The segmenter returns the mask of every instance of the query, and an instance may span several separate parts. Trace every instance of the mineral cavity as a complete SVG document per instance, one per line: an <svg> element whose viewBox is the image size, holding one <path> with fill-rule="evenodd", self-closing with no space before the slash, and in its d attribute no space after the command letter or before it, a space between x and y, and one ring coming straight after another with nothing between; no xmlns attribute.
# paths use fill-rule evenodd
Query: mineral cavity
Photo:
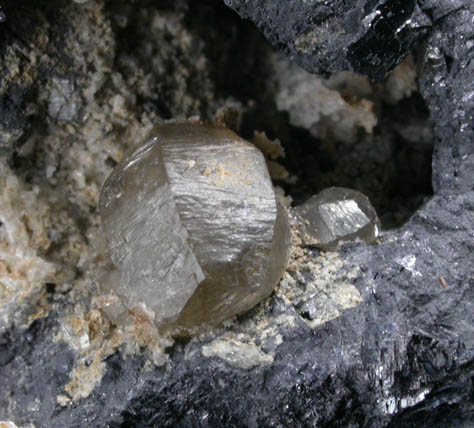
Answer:
<svg viewBox="0 0 474 428"><path fill-rule="evenodd" d="M289 252L289 228L287 214L276 198L263 155L257 148L226 128L187 123L158 125L145 143L117 166L105 183L100 197L100 211L112 261L116 269L107 282L108 289L119 296L128 309L139 308L151 314L157 325L177 331L185 331L204 324L214 324L248 310L272 292L284 271Z"/></svg>
<svg viewBox="0 0 474 428"><path fill-rule="evenodd" d="M295 208L295 212L301 218L301 225L300 230L302 239L305 245L315 246L324 249L334 249L342 241L348 241L360 239L368 243L373 243L378 235L380 228L380 223L375 210L366 195L354 190L337 187L331 187L312 197L303 204Z"/></svg>

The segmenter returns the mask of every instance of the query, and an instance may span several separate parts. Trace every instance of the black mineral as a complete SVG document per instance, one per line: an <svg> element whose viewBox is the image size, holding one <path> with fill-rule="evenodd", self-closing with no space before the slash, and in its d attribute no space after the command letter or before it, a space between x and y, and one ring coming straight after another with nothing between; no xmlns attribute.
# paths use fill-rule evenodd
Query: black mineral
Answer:
<svg viewBox="0 0 474 428"><path fill-rule="evenodd" d="M305 69L316 74L327 75L343 70L351 70L368 76L375 80L382 80L387 72L392 69L412 51L428 33L432 25L431 10L426 3L413 0L356 0L348 2L342 0L324 1L260 0L224 0L226 4L234 9L244 18L251 19L270 41Z"/></svg>
<svg viewBox="0 0 474 428"><path fill-rule="evenodd" d="M427 104L434 127L433 184L434 194L401 229L388 233L376 247L357 243L343 246L333 257L341 261L340 273L360 294L359 304L315 328L309 326L317 305L306 308L306 318L277 292L256 312L247 315L217 334L235 335L233 328L252 325L252 320L260 319L279 339L274 349L273 362L246 370L231 366L220 358L203 356L201 342L177 342L169 351L169 363L162 367L149 366L145 356L131 356L119 351L105 359L105 376L88 397L64 407L57 400L69 378L78 356L63 343L55 340L64 308L59 305L45 317L40 317L26 328L13 327L0 336L0 420L12 420L17 426L54 427L251 427L355 427L471 428L474 417L474 92L474 4L471 0L365 1L226 0L241 16L252 19L273 43L310 71L327 74L348 68L379 78L416 45L420 92ZM146 124L148 112L156 105L168 114L188 98L174 98L168 78L179 71L179 61L153 64L159 72L161 66L168 73L157 83L168 90L150 99L132 73L127 77L136 87L141 121ZM26 57L33 49L41 59L40 39L31 42L24 27L17 25L2 52L18 59L23 71L34 65L34 55ZM56 15L46 16L30 2L21 2L19 8L32 8L29 15L38 17L37 24L45 23L49 36L42 39L49 53L72 37L74 32L59 32ZM12 146L24 133L28 124L24 120L2 129L2 146ZM27 110L28 98L20 96L19 113L22 118L37 115L36 126L45 126L47 109ZM61 163L69 160L59 149L76 145L74 130L81 126L67 123L71 130L57 146ZM119 56L114 52L110 57L101 57L115 80L123 71ZM321 281L322 272L300 277L294 287L304 289L312 281ZM15 74L14 61L4 68L0 76L27 79L28 73ZM173 35L151 52L158 53L170 45L186 48ZM200 25L208 34L218 28L219 20L205 20ZM152 12L151 2L132 3L145 17ZM182 21L154 20L154 28L176 27ZM92 26L95 31L82 30L93 42L107 34ZM77 65L77 73L95 73L100 60L92 66ZM108 87L113 88L111 76L95 96L100 102ZM112 107L96 104L97 126L105 126L98 113ZM46 67L35 89L39 88L54 71ZM122 33L117 43L133 43L132 33ZM4 104L0 109L8 119L16 110ZM66 63L61 53L51 62L59 66ZM189 93L202 84L186 80ZM117 122L113 126L125 134L131 130ZM139 15L124 14L131 24ZM56 144L45 137L36 143ZM71 2L50 2L70 8ZM6 8L8 19L2 26L14 21ZM100 2L88 2L85 7L94 7ZM216 31L213 40L218 40L222 32ZM86 275L82 267L77 269L78 275ZM388 16L374 15L378 10ZM134 57L131 47L126 55ZM95 206L86 215L92 216Z"/></svg>

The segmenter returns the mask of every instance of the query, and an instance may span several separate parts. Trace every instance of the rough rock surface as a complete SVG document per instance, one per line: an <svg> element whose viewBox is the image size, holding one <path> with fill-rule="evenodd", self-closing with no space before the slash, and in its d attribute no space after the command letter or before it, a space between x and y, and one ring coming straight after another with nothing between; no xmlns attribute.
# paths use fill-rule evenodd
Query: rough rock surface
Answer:
<svg viewBox="0 0 474 428"><path fill-rule="evenodd" d="M284 117L269 103L261 110L252 106L252 97L261 100L277 94L252 95L251 87L265 88L250 75L266 76L264 63L256 61L267 51L257 35L224 13L215 2L183 2L88 2L82 5L67 0L54 2L1 2L7 20L1 23L1 145L10 158L2 171L2 197L9 205L0 227L1 256L22 253L50 270L49 278L30 278L13 257L1 268L2 286L18 274L17 286L35 290L28 308L2 323L6 330L0 334L0 419L22 426L32 423L36 427L138 426L189 427L333 426L348 427L470 427L474 418L474 263L473 114L472 77L473 71L474 7L470 1L418 1L414 7L430 17L432 28L418 56L420 90L434 123L433 186L436 194L399 230L384 232L377 246L344 245L338 253L315 253L301 250L295 236L292 263L275 294L245 316L188 342L162 343L166 355L153 357L146 329L123 333L108 325L93 307L95 267L102 263L98 229L97 198L101 183L127 148L125 141L138 138L156 118L195 115L211 117L218 111L236 124L255 129L256 118L277 118L278 136L296 144L309 136L282 124ZM326 53L312 58L320 63L333 55L335 70L348 64L347 56L337 57L342 41L336 45L322 43ZM363 2L306 2L291 3L318 10L338 3L354 10ZM281 13L286 20L271 30L286 44L289 13ZM384 59L377 74L384 74L390 62ZM318 66L319 71L333 71L329 62ZM408 42L423 31L409 30ZM11 239L14 229L21 232L17 241Z"/></svg>
<svg viewBox="0 0 474 428"><path fill-rule="evenodd" d="M434 1L398 0L359 0L347 2L343 0L329 1L311 0L307 1L279 0L224 0L226 4L236 10L242 17L251 19L263 32L270 42L284 51L290 58L309 71L323 75L329 75L342 70L352 70L358 73L367 75L376 80L380 80L412 50L426 35L436 19L440 18L439 13L432 14ZM445 14L462 6L463 0L459 0L436 7Z"/></svg>

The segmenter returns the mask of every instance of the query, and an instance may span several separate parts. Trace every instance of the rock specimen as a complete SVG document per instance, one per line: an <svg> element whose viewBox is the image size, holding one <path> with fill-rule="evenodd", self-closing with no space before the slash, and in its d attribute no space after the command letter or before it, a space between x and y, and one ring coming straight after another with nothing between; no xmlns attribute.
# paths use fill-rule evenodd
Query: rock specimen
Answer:
<svg viewBox="0 0 474 428"><path fill-rule="evenodd" d="M376 80L382 80L385 74L400 62L427 33L431 25L430 12L433 1L424 2L392 0L356 0L348 2L343 0L321 1L263 0L223 0L226 4L235 10L241 17L251 19L265 35L270 42L277 46L301 66L311 72L323 75L328 75L340 70L351 70L368 76ZM451 9L456 7L452 1Z"/></svg>
<svg viewBox="0 0 474 428"><path fill-rule="evenodd" d="M104 373L88 396L68 405L65 389L77 371L78 352L56 337L70 306L79 311L95 265L91 263L97 218L94 188L121 153L121 135L132 141L141 141L140 130L158 117L189 117L217 104L218 95L207 68L214 64L224 82L244 104L253 99L261 109L252 116L252 123L260 123L263 110L284 130L284 120L258 98L268 69L262 68L262 80L254 80L243 59L261 59L257 43L248 43L252 28L244 23L238 28L211 12L224 7L221 0L161 2L89 2L81 6L73 2L0 2L6 15L0 73L7 88L2 104L2 146L12 152L23 143L24 152L10 160L16 174L24 178L17 192L22 205L11 204L36 256L71 267L73 275L47 284L42 311L53 305L47 317L38 312L29 328L14 326L0 336L0 421L12 421L19 427L193 427L304 427L325 426L382 428L409 427L471 427L474 416L474 215L473 169L474 165L474 97L470 96L473 76L474 4L471 0L423 0L416 3L432 16L434 28L418 61L422 96L428 104L434 126L433 184L435 195L399 230L388 231L380 245L349 245L334 253L308 253L305 263L294 263L285 278L289 285L278 288L255 312L206 335L206 340L179 341L170 349L167 367L150 365L146 351L137 355L124 346L104 361ZM61 113L49 116L48 102L52 90L72 87L55 81L68 78L81 105L69 124ZM48 202L43 185L48 176L55 197L64 195L64 210L53 198L48 206L60 214L46 217L44 225L35 223L44 214L38 209ZM364 153L353 151L356 184L371 167ZM314 61L325 61L332 52L336 62L348 53L323 43ZM298 17L282 14L273 34L282 38L294 28L286 23ZM285 142L289 159L303 140L272 132ZM222 72L225 52L235 58L235 78ZM290 2L296 6L320 8L344 2ZM224 47L211 61L201 54L214 51L216 43ZM92 340L100 328L79 329ZM320 35L337 39L333 26ZM357 12L360 2L355 0L344 5ZM2 187L1 193L15 201L12 192ZM0 227L2 239L10 226L5 222ZM331 318L321 325L321 312ZM89 385L80 377L77 388ZM358 300L351 291L354 286L360 294ZM402 2L389 0L387 7ZM336 268L333 275L322 274Z"/></svg>
<svg viewBox="0 0 474 428"><path fill-rule="evenodd" d="M103 188L100 201L100 210L112 260L119 271L108 283L129 308L144 306L154 313L154 320L158 325L187 330L202 324L214 324L249 309L270 294L280 279L288 259L289 247L289 228L286 213L277 201L263 156L258 149L226 128L187 123L158 125L147 142L119 164L107 180Z"/></svg>
<svg viewBox="0 0 474 428"><path fill-rule="evenodd" d="M332 187L322 191L295 209L302 221L301 232L303 242L307 245L313 245L325 249L330 249L336 247L340 241L361 239L369 243L373 242L378 235L380 228L380 222L374 209L367 196L355 190L337 187Z"/></svg>

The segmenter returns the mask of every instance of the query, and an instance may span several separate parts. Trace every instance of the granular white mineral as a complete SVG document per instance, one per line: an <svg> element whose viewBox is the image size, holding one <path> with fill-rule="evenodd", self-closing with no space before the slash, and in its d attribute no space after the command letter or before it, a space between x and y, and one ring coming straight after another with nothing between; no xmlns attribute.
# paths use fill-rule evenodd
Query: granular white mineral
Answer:
<svg viewBox="0 0 474 428"><path fill-rule="evenodd" d="M263 155L255 146L240 138L227 128L187 123L158 125L144 144L117 166L105 183L100 197L100 211L112 261L116 268L107 281L108 292L117 294L128 309L137 308L150 316L159 327L180 333L190 331L199 326L218 323L235 315L247 311L272 292L279 281L288 261L290 242L290 235L287 214L276 198Z"/></svg>
<svg viewBox="0 0 474 428"><path fill-rule="evenodd" d="M338 187L331 187L312 197L303 204L295 208L295 213L301 218L301 239L305 245L313 246L328 250L336 248L341 241L363 240L367 243L373 243L379 234L380 228L380 222L374 209L367 196L355 190Z"/></svg>

